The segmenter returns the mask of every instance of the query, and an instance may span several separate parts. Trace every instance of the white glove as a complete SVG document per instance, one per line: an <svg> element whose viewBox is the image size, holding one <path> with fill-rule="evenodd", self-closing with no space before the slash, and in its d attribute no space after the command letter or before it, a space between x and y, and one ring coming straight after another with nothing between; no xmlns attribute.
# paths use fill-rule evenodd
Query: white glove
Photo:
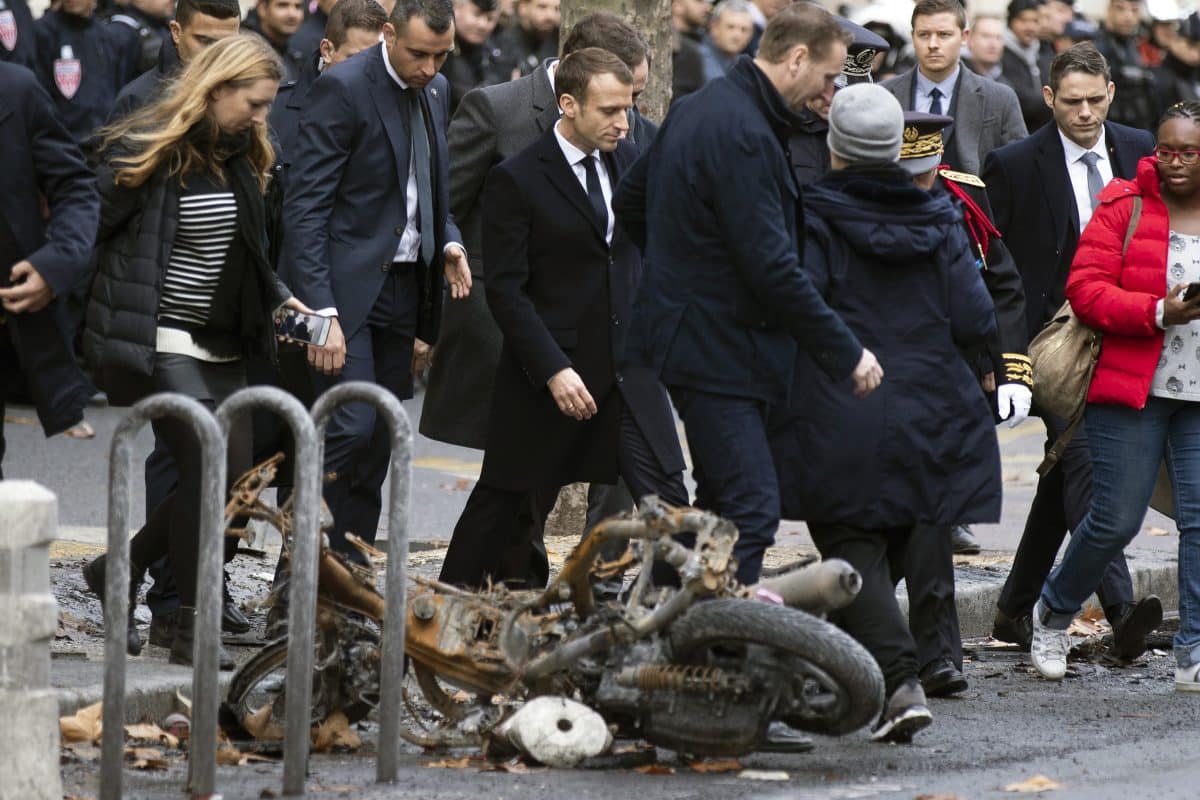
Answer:
<svg viewBox="0 0 1200 800"><path fill-rule="evenodd" d="M1031 389L1024 385L1019 383L1006 383L997 388L997 400L999 417L1003 420L1008 419L1010 428L1015 427L1027 418L1031 407L1032 397Z"/></svg>

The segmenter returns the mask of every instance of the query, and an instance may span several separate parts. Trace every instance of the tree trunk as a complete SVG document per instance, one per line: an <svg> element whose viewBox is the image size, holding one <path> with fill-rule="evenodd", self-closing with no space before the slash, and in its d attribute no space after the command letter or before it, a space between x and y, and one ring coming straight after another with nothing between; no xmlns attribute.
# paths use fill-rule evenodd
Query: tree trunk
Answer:
<svg viewBox="0 0 1200 800"><path fill-rule="evenodd" d="M665 116L671 99L673 37L671 0L563 0L561 6L563 38L577 20L595 11L609 11L629 22L647 38L651 53L648 85L638 100L639 110L647 117L659 124Z"/></svg>

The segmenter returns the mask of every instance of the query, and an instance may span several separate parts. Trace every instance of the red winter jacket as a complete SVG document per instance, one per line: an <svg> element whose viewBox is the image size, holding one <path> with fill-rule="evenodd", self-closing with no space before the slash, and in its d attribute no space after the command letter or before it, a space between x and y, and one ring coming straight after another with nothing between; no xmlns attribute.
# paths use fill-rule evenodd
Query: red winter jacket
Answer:
<svg viewBox="0 0 1200 800"><path fill-rule="evenodd" d="M1169 219L1162 197L1153 155L1140 160L1134 182L1115 178L1100 192L1100 203L1081 237L1067 281L1066 296L1080 320L1103 334L1100 356L1088 394L1087 402L1144 408L1163 345L1164 331L1156 326L1156 304L1166 296ZM1143 197L1141 217L1123 260L1122 251L1136 195Z"/></svg>

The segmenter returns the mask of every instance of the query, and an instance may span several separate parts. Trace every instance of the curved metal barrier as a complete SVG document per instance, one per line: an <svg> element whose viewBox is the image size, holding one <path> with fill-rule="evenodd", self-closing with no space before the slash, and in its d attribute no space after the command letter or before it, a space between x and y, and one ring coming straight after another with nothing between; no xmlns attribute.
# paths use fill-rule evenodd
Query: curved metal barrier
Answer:
<svg viewBox="0 0 1200 800"><path fill-rule="evenodd" d="M391 439L391 479L389 499L388 553L385 591L386 611L384 621L379 714L380 722L376 781L389 783L397 781L403 740L400 736L405 633L406 576L409 531L408 522L409 499L411 494L412 430L407 414L394 394L373 383L353 381L340 384L326 391L313 405L312 414L319 442L320 462L323 463L325 429L333 412L341 405L353 402L370 403L386 419ZM293 604L298 588L304 590L303 603L310 606L316 603L316 580L310 585L293 584Z"/></svg>

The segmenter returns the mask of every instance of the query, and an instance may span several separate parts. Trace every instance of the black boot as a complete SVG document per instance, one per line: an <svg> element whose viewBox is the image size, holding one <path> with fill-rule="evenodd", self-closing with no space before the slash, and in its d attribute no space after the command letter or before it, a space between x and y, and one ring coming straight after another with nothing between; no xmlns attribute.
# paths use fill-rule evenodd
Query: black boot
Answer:
<svg viewBox="0 0 1200 800"><path fill-rule="evenodd" d="M127 654L135 656L139 655L143 646L136 623L134 614L137 604L137 600L145 570L131 563L131 575L129 589L129 599L127 629ZM102 555L82 567L82 574L88 588L99 600L103 609L104 602L106 555Z"/></svg>
<svg viewBox="0 0 1200 800"><path fill-rule="evenodd" d="M221 624L223 632L239 635L247 633L251 630L251 623L239 607L229 591L227 576L223 576L222 595L223 599Z"/></svg>
<svg viewBox="0 0 1200 800"><path fill-rule="evenodd" d="M1114 609L1106 609L1106 614L1113 628L1113 644L1110 653L1117 659L1126 662L1134 661L1147 650L1146 637L1160 626L1162 619L1162 606L1158 596L1148 595L1136 603L1126 603Z"/></svg>
<svg viewBox="0 0 1200 800"><path fill-rule="evenodd" d="M171 644L168 661L170 663L193 666L194 639L196 620L196 613L194 608L184 606L179 609L178 621L174 639ZM236 664L232 657L223 647L218 644L218 659L220 671L229 671L235 668Z"/></svg>

